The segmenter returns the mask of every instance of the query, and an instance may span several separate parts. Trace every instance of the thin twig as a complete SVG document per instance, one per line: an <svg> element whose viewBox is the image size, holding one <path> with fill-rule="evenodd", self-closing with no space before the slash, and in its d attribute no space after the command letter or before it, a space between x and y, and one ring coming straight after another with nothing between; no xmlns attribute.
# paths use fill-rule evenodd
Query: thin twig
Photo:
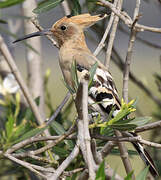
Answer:
<svg viewBox="0 0 161 180"><path fill-rule="evenodd" d="M133 83L134 83L145 92L148 96L150 98L158 105L161 106L161 101L150 91L151 90L147 88L134 74L130 71L130 72L129 76ZM124 64L123 60L116 50L114 46L113 48L113 51L116 56L116 58L113 56L112 57L114 61L114 63L118 66L119 70L120 68L123 72ZM116 60L117 57L118 60Z"/></svg>
<svg viewBox="0 0 161 180"><path fill-rule="evenodd" d="M146 45L153 48L161 50L161 46L157 44L151 42L147 40L143 39L142 38L137 36L136 39L137 40ZM126 34L129 34L129 31L125 30L125 28L123 28L120 24L119 29L120 31Z"/></svg>
<svg viewBox="0 0 161 180"><path fill-rule="evenodd" d="M134 22L132 26L130 37L128 45L128 48L125 62L123 76L123 98L127 104L128 102L128 87L129 79L130 67L132 58L132 54L134 46L134 41L135 43L137 31L135 29L135 25L138 19L138 15L135 20L134 18ZM137 0L139 1L141 0Z"/></svg>
<svg viewBox="0 0 161 180"><path fill-rule="evenodd" d="M61 103L55 111L54 113L49 119L46 124L46 126L47 126L53 122L56 118L64 106L68 101L70 97L70 92L68 92L65 97Z"/></svg>
<svg viewBox="0 0 161 180"><path fill-rule="evenodd" d="M99 153L101 153L101 156L103 160L109 153L110 153L114 146L116 146L116 143L111 141L109 141L109 143L108 141L102 149L101 149Z"/></svg>
<svg viewBox="0 0 161 180"><path fill-rule="evenodd" d="M40 177L44 177L42 178L47 179L47 177L38 171L33 168L30 163L26 162L23 161L16 158L10 154L5 153L4 156L14 162L21 165L22 166L28 169L32 172L40 176Z"/></svg>
<svg viewBox="0 0 161 180"><path fill-rule="evenodd" d="M114 18L114 14L112 11L110 18L110 19L107 26L103 36L99 44L95 50L93 54L94 54L96 57L105 45L105 41L107 38L109 32L111 28ZM114 3L115 7L117 4L118 0L115 0Z"/></svg>
<svg viewBox="0 0 161 180"><path fill-rule="evenodd" d="M39 31L42 31L43 29L40 25L38 21L37 22L37 17L35 16L30 19L31 21ZM51 36L47 35L46 36L51 43L56 47L59 48L58 44Z"/></svg>
<svg viewBox="0 0 161 180"><path fill-rule="evenodd" d="M161 126L161 120L158 121L153 123L150 123L143 126L138 127L135 129L135 133L143 132L144 131L151 130L155 128L160 128Z"/></svg>
<svg viewBox="0 0 161 180"><path fill-rule="evenodd" d="M120 151L120 155L125 168L127 174L130 174L128 173L132 172L132 168L129 158L127 149L125 145L123 144L125 143L119 142L118 141L118 146ZM116 137L122 136L121 135L121 133L119 131L115 131L115 133ZM134 174L132 177L133 180L135 179L135 178Z"/></svg>
<svg viewBox="0 0 161 180"><path fill-rule="evenodd" d="M97 1L101 3L100 4L110 8L124 23L130 27L132 26L133 22L131 18L128 17L130 16L126 16L125 13L121 12L115 8L113 4L108 1L104 0L99 0ZM136 24L135 29L136 27L137 31L146 31L144 30L158 33L161 33L161 28L157 28L146 26L140 24Z"/></svg>
<svg viewBox="0 0 161 180"><path fill-rule="evenodd" d="M10 53L2 37L0 35L0 50L6 61L12 71L12 72L14 75L27 101L30 106L33 113L36 119L40 126L41 125L44 123L44 121L41 116L38 108L36 104L32 98L32 97L23 79L21 74L16 65L13 58Z"/></svg>
<svg viewBox="0 0 161 180"><path fill-rule="evenodd" d="M71 11L67 0L64 0L61 4L63 9L66 16L71 14Z"/></svg>
<svg viewBox="0 0 161 180"><path fill-rule="evenodd" d="M48 178L48 180L52 180L55 179L56 180L63 172L74 159L78 156L79 152L79 141L77 141L75 146L71 153L62 163L54 173L53 175Z"/></svg>
<svg viewBox="0 0 161 180"><path fill-rule="evenodd" d="M113 45L116 34L118 22L119 22L119 17L115 15L113 16L115 16L113 24L112 31L111 31L107 47L106 54L105 63L104 63L107 68L108 70L109 68L110 62L112 50ZM123 0L115 0L114 5L117 9L121 11Z"/></svg>
<svg viewBox="0 0 161 180"><path fill-rule="evenodd" d="M56 145L63 140L68 136L74 132L75 128L76 127L72 127L68 130L69 131L59 137L58 139L53 142L52 142L49 144L48 144L45 146L34 151L29 151L21 153L14 154L15 157L20 157L20 158L24 157L28 157L30 155L28 154L35 155L39 154L43 152L44 152L49 149ZM15 146L14 149L11 151L11 150L7 152L11 152L16 149L15 148Z"/></svg>

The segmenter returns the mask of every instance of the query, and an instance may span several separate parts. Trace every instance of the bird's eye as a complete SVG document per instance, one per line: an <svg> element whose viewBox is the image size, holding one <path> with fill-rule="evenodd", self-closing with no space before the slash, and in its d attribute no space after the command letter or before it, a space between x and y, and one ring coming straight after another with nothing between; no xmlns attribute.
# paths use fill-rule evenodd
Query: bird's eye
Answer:
<svg viewBox="0 0 161 180"><path fill-rule="evenodd" d="M64 25L63 24L60 28L62 29L60 30L64 30L63 31L67 29L68 28Z"/></svg>

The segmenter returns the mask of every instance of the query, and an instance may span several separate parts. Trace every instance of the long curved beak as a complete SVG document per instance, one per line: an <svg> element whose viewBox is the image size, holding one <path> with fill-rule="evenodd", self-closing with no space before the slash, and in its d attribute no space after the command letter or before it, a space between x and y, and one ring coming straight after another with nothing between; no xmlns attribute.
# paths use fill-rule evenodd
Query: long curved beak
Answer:
<svg viewBox="0 0 161 180"><path fill-rule="evenodd" d="M38 36L51 35L52 35L51 29L47 29L40 31L29 34L22 37L14 41L13 43L16 43L23 40Z"/></svg>

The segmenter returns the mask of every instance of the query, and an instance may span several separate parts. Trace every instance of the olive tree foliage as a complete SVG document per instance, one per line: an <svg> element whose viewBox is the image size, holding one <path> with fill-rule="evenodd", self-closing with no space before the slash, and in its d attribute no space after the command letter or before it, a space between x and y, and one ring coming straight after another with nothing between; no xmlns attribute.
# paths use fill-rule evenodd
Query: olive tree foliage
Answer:
<svg viewBox="0 0 161 180"><path fill-rule="evenodd" d="M0 36L0 73L1 77L0 90L1 95L0 102L0 159L1 157L0 165L1 169L0 174L0 179L4 179L12 177L14 179L63 179L71 180L76 179L116 179L120 180L124 178L127 180L136 179L146 179L148 175L148 166L137 175L134 168L123 177L116 170L111 168L110 163L105 160L111 155L125 157L133 162L137 154L135 150L125 148L124 141L131 142L139 142L147 146L153 146L150 151L159 173L161 174L160 166L161 162L160 156L161 140L159 136L161 125L161 116L160 112L161 106L161 99L134 74L131 70L131 61L136 59L132 55L135 41L139 41L143 44L152 48L161 49L161 46L141 38L138 34L148 31L155 33L161 33L161 29L155 27L138 24L142 15L139 11L141 0L136 0L136 4L132 18L125 10L123 4L123 0L106 1L102 0L87 0L83 1L75 0L42 0L38 2L31 0L29 8L26 0L5 0L0 2L0 9L2 12L0 16L0 31L4 34ZM113 118L111 112L106 122L102 121L100 115L92 117L88 111L87 97L89 88L93 82L93 77L98 64L94 64L90 70L89 77L78 82L75 62L70 69L75 86L74 90L66 84L64 86L69 91L57 109L53 108L51 96L52 91L47 87L52 69L42 72L42 52L40 40L23 42L27 50L28 82L27 84L15 62L14 55L14 46L10 43L17 38L17 33L22 27L28 34L33 31L43 29L38 22L37 16L60 7L62 7L62 14L69 15L77 15L83 12L97 14L107 13L109 17L102 22L91 27L92 35L87 32L87 36L97 43L94 55L96 56L102 51L105 55L104 63L108 69L111 65L111 61L120 69L123 75L123 96L121 110L117 116ZM153 118L146 116L140 117L137 112L143 111L145 107L137 108L136 104L139 104L139 100L128 100L130 92L128 84L130 80L152 101L156 104L157 108L153 110L156 122L148 122ZM129 39L128 46L125 57L120 55L115 44L116 36L117 32L124 32ZM142 139L142 136L130 137L124 132L133 131L137 133L146 131L153 129L150 141ZM6 7L12 10L13 6L17 6L19 11L15 17L14 23L9 17L2 16ZM161 75L156 72L153 79L156 83L159 93L161 90ZM76 108L75 117L71 116L71 111L73 111L73 103ZM123 132L119 138L114 136L115 131ZM130 165L122 158L126 170ZM55 41L48 37L55 47L56 45ZM155 8L161 8L160 1L158 1L159 6ZM124 120L127 116L131 117L128 120ZM119 144L122 144L123 149L121 150ZM38 68L35 71L34 65ZM7 43L6 39L11 42Z"/></svg>

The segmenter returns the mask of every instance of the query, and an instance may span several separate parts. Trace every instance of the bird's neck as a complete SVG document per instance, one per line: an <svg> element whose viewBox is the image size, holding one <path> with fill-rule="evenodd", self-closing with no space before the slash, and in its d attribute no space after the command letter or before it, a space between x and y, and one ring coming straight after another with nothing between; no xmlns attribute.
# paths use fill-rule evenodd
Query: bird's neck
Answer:
<svg viewBox="0 0 161 180"><path fill-rule="evenodd" d="M72 38L68 39L65 40L61 47L62 50L62 48L65 49L63 48L68 49L82 49L88 51L90 51L87 46L85 39L84 33L81 33L77 35L74 35Z"/></svg>

